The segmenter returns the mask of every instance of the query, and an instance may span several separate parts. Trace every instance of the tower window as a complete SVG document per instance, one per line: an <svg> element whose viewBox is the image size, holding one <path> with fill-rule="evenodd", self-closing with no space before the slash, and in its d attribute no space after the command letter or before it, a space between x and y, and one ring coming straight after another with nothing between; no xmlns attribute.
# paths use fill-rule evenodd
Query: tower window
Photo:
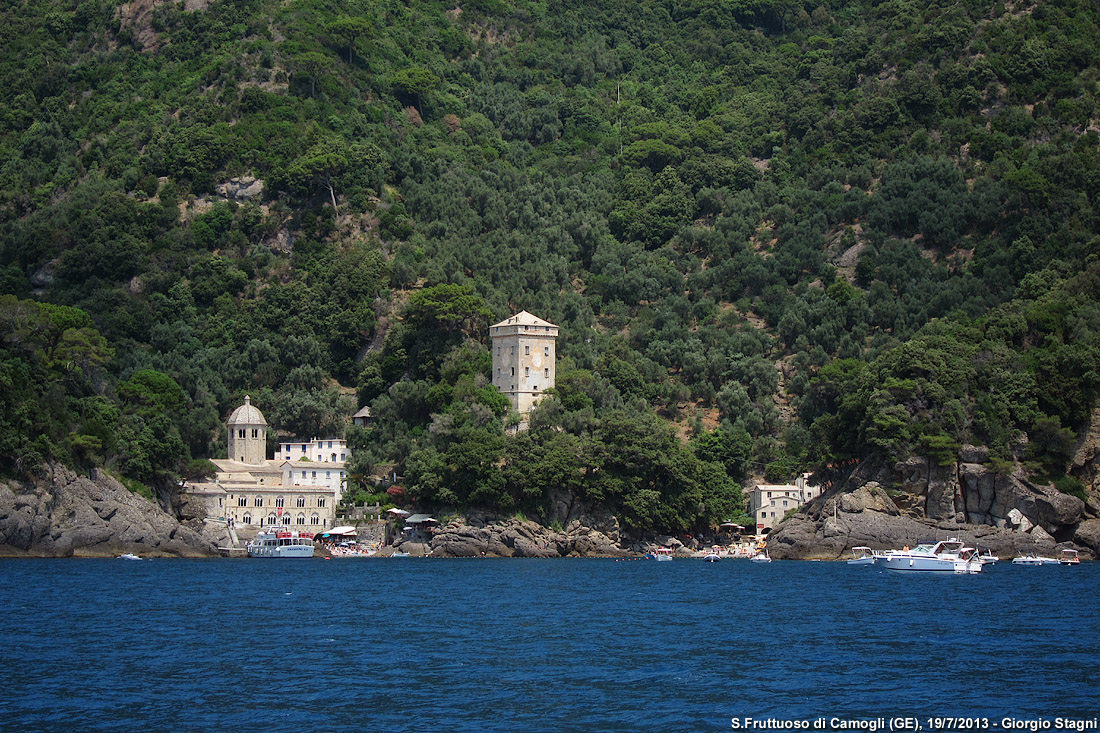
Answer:
<svg viewBox="0 0 1100 733"><path fill-rule="evenodd" d="M254 428L253 428L251 432L252 432L252 438L255 439L259 437L259 433L258 429Z"/></svg>
<svg viewBox="0 0 1100 733"><path fill-rule="evenodd" d="M243 429L239 429L238 432L238 438L242 438L241 439L245 438L245 430Z"/></svg>
<svg viewBox="0 0 1100 733"><path fill-rule="evenodd" d="M549 370L548 368L544 368L544 378L549 378Z"/></svg>
<svg viewBox="0 0 1100 733"><path fill-rule="evenodd" d="M525 345L525 355L530 355L530 347L529 345Z"/></svg>
<svg viewBox="0 0 1100 733"><path fill-rule="evenodd" d="M549 346L545 346L544 349L544 356L549 356L550 354L550 350Z"/></svg>
<svg viewBox="0 0 1100 733"><path fill-rule="evenodd" d="M530 369L529 367L525 367L525 372L524 374L525 378L528 378L530 374Z"/></svg>

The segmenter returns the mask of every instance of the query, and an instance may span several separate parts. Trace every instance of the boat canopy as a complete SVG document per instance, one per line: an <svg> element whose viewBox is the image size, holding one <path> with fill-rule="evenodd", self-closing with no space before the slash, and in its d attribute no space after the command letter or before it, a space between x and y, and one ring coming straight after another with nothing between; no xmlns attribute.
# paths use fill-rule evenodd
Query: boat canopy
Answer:
<svg viewBox="0 0 1100 733"><path fill-rule="evenodd" d="M323 536L338 537L357 537L357 529L352 526L341 526L333 528L322 533Z"/></svg>

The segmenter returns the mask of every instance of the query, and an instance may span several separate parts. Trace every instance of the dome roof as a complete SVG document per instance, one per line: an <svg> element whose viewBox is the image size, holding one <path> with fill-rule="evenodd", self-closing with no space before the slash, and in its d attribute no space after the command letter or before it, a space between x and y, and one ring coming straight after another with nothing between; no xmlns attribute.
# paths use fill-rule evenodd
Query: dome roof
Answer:
<svg viewBox="0 0 1100 733"><path fill-rule="evenodd" d="M265 418L259 409L250 404L250 397L246 395L244 399L244 404L235 409L231 414L226 424L230 425L267 425Z"/></svg>

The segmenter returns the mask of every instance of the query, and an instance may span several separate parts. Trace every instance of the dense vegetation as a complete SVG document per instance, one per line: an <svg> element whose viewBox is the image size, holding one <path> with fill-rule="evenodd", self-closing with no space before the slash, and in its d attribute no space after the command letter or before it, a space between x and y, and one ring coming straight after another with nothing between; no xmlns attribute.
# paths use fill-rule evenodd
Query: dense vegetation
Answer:
<svg viewBox="0 0 1100 733"><path fill-rule="evenodd" d="M854 457L890 460L916 453L949 463L962 442L987 444L1001 466L1019 458L1041 478L1062 479L1100 390L1100 113L1100 11L1090 2L755 0L479 0L211 1L190 3L20 0L0 9L0 403L0 469L28 473L49 460L107 468L138 484L204 471L201 459L224 451L221 421L246 392L283 434L311 437L340 431L357 405L370 404L377 424L351 433L359 496L376 491L368 475L383 464L403 473L406 495L432 507L476 505L540 514L559 490L614 509L631 529L680 531L731 518L742 505L737 483L755 475L777 480ZM531 417L531 430L510 434L506 402L488 383L487 325L522 307L561 326L557 390ZM262 195L233 196L254 178L263 181Z"/></svg>

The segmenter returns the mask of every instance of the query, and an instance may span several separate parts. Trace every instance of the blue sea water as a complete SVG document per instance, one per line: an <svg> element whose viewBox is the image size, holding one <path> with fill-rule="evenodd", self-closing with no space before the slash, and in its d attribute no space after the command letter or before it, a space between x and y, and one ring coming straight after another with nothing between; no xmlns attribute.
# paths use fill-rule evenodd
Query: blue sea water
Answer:
<svg viewBox="0 0 1100 733"><path fill-rule="evenodd" d="M0 560L0 730L305 731L698 731L731 730L731 718L798 720L984 715L996 731L1003 720L1096 719L1100 700L1100 617L1096 606L1100 564L1034 567L999 565L978 576L903 575L838 563L677 560L673 562L590 560L391 560Z"/></svg>

